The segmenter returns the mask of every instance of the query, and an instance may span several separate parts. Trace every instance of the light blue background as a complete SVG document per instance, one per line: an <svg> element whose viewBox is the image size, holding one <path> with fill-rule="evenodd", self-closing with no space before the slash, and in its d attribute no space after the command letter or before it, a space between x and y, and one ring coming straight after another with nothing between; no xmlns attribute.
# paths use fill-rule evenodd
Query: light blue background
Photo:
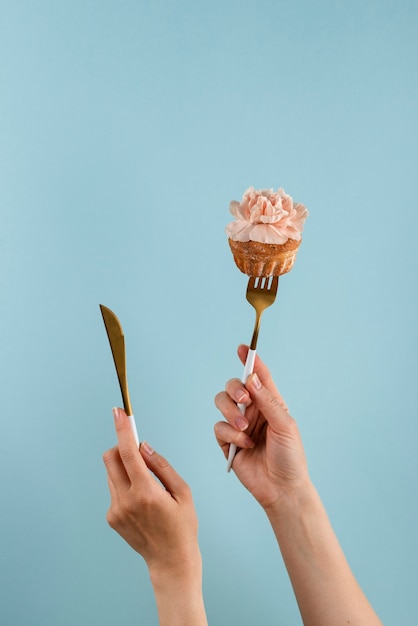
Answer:
<svg viewBox="0 0 418 626"><path fill-rule="evenodd" d="M111 408L121 400L98 304L102 302L117 312L126 332L131 395L141 436L166 455L192 486L199 515L206 604L211 625L298 625L300 619L287 576L263 512L226 468L211 431L218 416L212 400L228 378L243 373L234 349L252 335L253 311L244 299L246 280L234 265L224 232L230 199L239 199L248 185L282 187L310 208L310 216L294 271L282 279L277 303L265 315L258 346L301 428L312 473L353 570L385 624L415 626L418 608L417 379L417 25L417 1L177 1L0 1L0 223L2 434L0 439L1 535L0 623L8 626L150 625L158 623L146 565L105 523L109 499L101 453L115 443Z"/></svg>

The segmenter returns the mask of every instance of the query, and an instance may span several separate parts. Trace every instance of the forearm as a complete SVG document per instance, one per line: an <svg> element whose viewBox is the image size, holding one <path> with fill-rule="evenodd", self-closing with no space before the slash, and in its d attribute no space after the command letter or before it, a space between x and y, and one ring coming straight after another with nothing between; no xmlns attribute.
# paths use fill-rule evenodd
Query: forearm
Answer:
<svg viewBox="0 0 418 626"><path fill-rule="evenodd" d="M165 571L155 570L150 572L151 580L153 587L157 605L160 626L207 626L207 622L202 593L202 567L200 553L192 564L186 563L175 570Z"/></svg>
<svg viewBox="0 0 418 626"><path fill-rule="evenodd" d="M358 584L347 562L329 521L327 514L315 489L311 485L301 493L282 498L281 502L270 510L266 511L278 541L283 558L291 580L305 626L337 626L349 623L353 626L381 626L381 623Z"/></svg>

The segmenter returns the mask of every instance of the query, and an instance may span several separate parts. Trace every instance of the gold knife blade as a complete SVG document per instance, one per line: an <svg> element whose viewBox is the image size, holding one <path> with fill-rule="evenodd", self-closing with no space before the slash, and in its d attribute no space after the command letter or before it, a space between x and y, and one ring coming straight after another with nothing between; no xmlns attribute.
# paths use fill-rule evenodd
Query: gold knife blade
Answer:
<svg viewBox="0 0 418 626"><path fill-rule="evenodd" d="M133 416L129 395L126 368L125 342L123 330L120 322L116 315L108 308L100 304L100 308L108 337L116 370L122 396L123 404L127 416Z"/></svg>

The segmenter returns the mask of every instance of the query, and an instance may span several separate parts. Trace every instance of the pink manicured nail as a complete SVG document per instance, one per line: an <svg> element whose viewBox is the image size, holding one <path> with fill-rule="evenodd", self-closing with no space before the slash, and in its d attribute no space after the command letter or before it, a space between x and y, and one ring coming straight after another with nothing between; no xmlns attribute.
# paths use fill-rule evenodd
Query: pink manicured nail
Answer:
<svg viewBox="0 0 418 626"><path fill-rule="evenodd" d="M113 414L115 420L118 420L120 416L119 409L116 407L115 406L112 410Z"/></svg>
<svg viewBox="0 0 418 626"><path fill-rule="evenodd" d="M236 399L238 403L243 403L246 399L247 401L247 393L242 390L238 390L236 393Z"/></svg>
<svg viewBox="0 0 418 626"><path fill-rule="evenodd" d="M252 379L252 383L254 387L258 390L260 390L262 386L260 381L256 373L254 373Z"/></svg>
<svg viewBox="0 0 418 626"><path fill-rule="evenodd" d="M142 442L140 447L150 456L155 452L153 448L146 442Z"/></svg>
<svg viewBox="0 0 418 626"><path fill-rule="evenodd" d="M248 422L244 417L240 416L235 419L235 424L239 430L243 431L244 430L248 427L249 423Z"/></svg>

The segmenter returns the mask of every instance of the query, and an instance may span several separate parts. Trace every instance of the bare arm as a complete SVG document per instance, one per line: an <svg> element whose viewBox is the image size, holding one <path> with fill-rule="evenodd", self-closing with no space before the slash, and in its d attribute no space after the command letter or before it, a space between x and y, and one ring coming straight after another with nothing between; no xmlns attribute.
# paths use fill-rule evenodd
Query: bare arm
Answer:
<svg viewBox="0 0 418 626"><path fill-rule="evenodd" d="M119 445L103 454L107 471L111 502L107 517L108 522L146 561L155 594L160 626L207 626L202 593L202 565L197 535L198 523L189 487L165 459L144 442L138 451L127 416L122 409L114 409L115 425ZM154 477L158 478L161 484Z"/></svg>
<svg viewBox="0 0 418 626"><path fill-rule="evenodd" d="M254 373L244 386L237 378L228 382L225 391L216 396L215 402L227 421L215 424L216 437L226 456L231 441L241 449L235 458L233 468L239 479L263 507L269 519L276 537L292 583L303 621L306 626L336 626L349 624L357 626L381 626L381 622L367 600L350 569L319 497L309 477L306 460L298 428L274 383L266 366L257 356ZM237 406L238 402L247 404L244 424ZM244 345L239 347L240 360L245 361L247 349Z"/></svg>
<svg viewBox="0 0 418 626"><path fill-rule="evenodd" d="M315 489L312 487L289 498L278 507L273 507L267 513L281 550L295 593L304 624L311 626L343 625L348 624L359 626L377 626L381 623L358 584L348 564L332 528L325 510Z"/></svg>

